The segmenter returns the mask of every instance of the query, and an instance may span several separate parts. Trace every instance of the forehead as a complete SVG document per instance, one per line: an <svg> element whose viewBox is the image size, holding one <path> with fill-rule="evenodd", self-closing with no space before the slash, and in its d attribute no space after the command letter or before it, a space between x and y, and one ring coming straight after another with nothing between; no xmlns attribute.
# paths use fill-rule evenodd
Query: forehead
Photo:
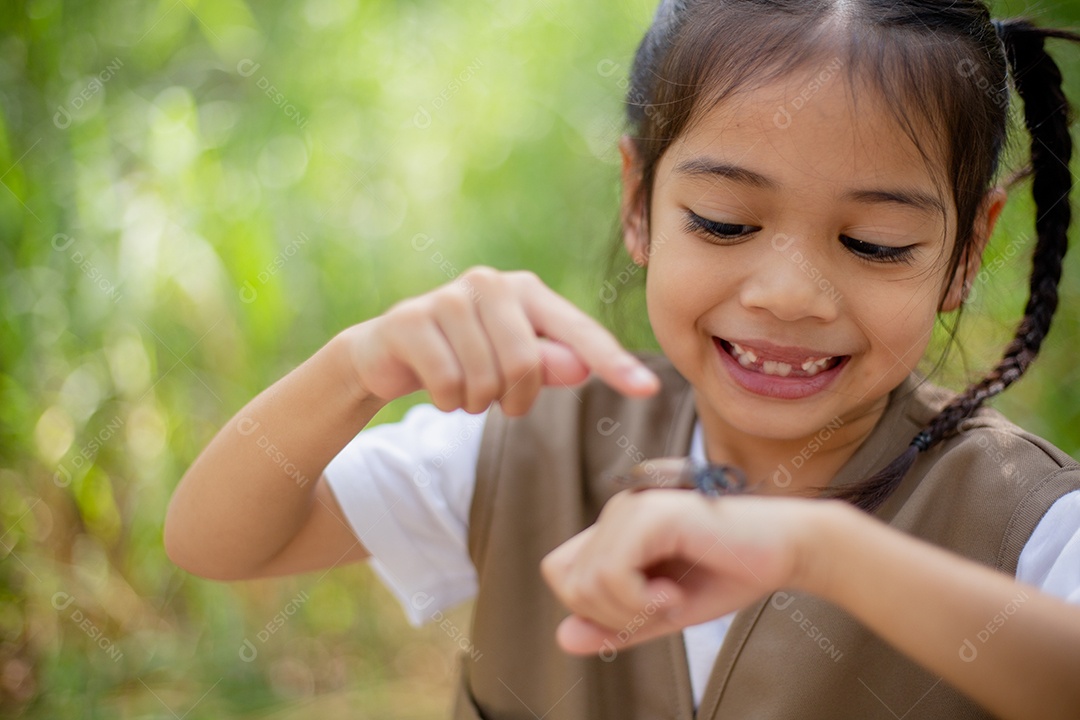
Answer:
<svg viewBox="0 0 1080 720"><path fill-rule="evenodd" d="M918 113L907 113L912 124L908 133L889 103L902 101L898 98L884 98L878 89L865 82L853 81L840 58L831 58L794 71L765 85L740 89L714 105L698 111L679 138L674 141L661 160L660 173L668 172L690 157L711 156L754 169L790 189L811 184L821 189L843 190L855 186L888 184L923 189L948 206L946 161L939 136Z"/></svg>

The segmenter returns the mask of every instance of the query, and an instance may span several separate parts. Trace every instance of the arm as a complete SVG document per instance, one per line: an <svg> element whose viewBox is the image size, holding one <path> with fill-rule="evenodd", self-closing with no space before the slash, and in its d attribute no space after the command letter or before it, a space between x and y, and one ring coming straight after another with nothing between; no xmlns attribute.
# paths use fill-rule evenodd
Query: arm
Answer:
<svg viewBox="0 0 1080 720"><path fill-rule="evenodd" d="M817 554L822 567L808 579L806 589L838 604L901 651L995 713L1007 718L1076 718L1080 709L1080 609L1001 573L904 534L848 507L836 514L838 522L823 533L823 547Z"/></svg>
<svg viewBox="0 0 1080 720"><path fill-rule="evenodd" d="M364 559L368 555L353 533L321 473L324 467L370 420L385 402L358 387L350 365L347 334L337 336L309 359L247 404L222 428L185 474L170 501L165 526L165 547L172 561L190 572L211 579L232 580L300 572Z"/></svg>
<svg viewBox="0 0 1080 720"><path fill-rule="evenodd" d="M777 589L788 587L816 594L840 606L901 651L995 713L1007 718L1075 718L1080 704L1080 609L988 568L901 533L847 505L832 501L779 498L730 497L713 500L682 490L651 490L616 496L593 526L553 551L544 561L541 570L557 595L574 613L559 628L558 641L568 652L595 653L607 642L620 645L617 632L649 603L663 597L668 613L654 612L655 621L630 635L630 645L731 612ZM983 643L978 636L989 625L996 629Z"/></svg>
<svg viewBox="0 0 1080 720"><path fill-rule="evenodd" d="M425 388L439 409L479 412L497 401L510 416L526 413L543 385L571 385L583 381L591 370L618 390L633 395L653 394L658 388L656 377L621 346L607 331L529 273L503 273L480 267L429 293L397 304L384 315L344 330L309 359L250 402L220 430L183 477L170 502L165 525L165 547L172 561L191 572L212 579L233 580L309 571L363 559L367 556L320 473L387 401Z"/></svg>

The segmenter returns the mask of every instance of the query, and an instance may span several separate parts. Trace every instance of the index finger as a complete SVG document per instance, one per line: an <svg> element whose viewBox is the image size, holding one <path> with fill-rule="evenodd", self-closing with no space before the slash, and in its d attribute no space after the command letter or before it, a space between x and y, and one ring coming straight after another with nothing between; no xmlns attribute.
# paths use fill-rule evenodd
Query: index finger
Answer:
<svg viewBox="0 0 1080 720"><path fill-rule="evenodd" d="M567 300L540 282L540 293L528 293L522 303L529 320L538 333L571 349L589 369L615 390L630 396L647 396L659 391L660 380L649 368L623 347L607 329Z"/></svg>

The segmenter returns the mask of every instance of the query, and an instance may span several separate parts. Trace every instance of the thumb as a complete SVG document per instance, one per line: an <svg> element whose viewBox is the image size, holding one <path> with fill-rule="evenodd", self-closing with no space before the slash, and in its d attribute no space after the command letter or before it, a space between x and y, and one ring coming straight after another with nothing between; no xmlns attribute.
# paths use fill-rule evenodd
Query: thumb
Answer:
<svg viewBox="0 0 1080 720"><path fill-rule="evenodd" d="M584 382L590 374L590 370L574 352L570 347L544 338L540 338L540 358L543 368L543 384L547 386L572 386Z"/></svg>

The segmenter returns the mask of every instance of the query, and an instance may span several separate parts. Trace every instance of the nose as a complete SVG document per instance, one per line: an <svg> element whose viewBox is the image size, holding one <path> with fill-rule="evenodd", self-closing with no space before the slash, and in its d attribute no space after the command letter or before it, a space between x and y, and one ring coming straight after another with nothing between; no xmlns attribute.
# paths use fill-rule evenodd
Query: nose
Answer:
<svg viewBox="0 0 1080 720"><path fill-rule="evenodd" d="M766 310L783 321L794 321L802 319L814 319L827 322L837 318L842 297L838 287L836 274L829 271L824 260L811 252L808 244L793 236L777 234L747 275L740 290L740 300L745 308Z"/></svg>

